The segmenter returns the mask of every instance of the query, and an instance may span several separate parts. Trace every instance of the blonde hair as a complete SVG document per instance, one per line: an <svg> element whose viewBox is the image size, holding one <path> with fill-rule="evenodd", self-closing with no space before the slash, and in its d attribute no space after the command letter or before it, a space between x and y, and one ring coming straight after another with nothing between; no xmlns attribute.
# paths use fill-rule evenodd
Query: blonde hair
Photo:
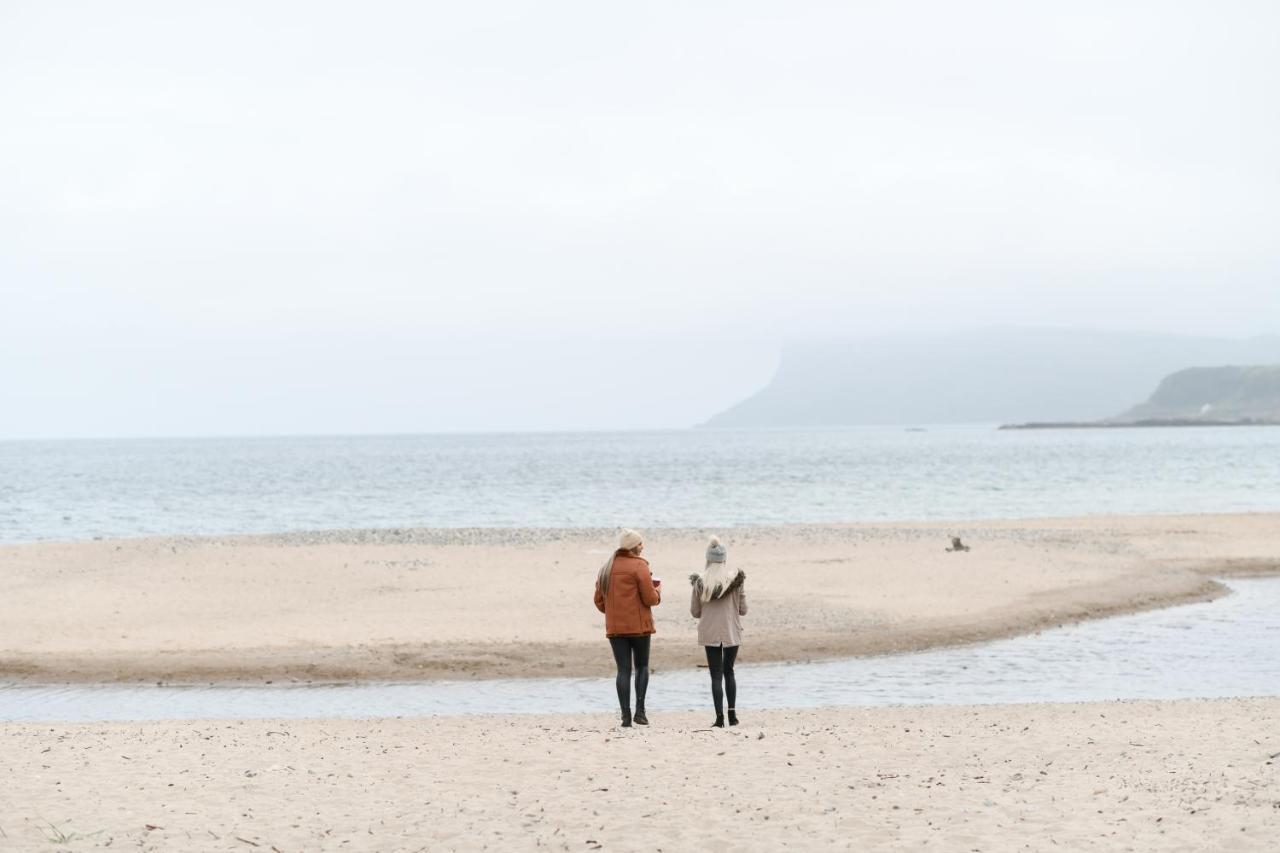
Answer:
<svg viewBox="0 0 1280 853"><path fill-rule="evenodd" d="M602 593L607 594L609 588L612 570L616 557L620 555L636 555L636 551L643 542L641 534L633 529L622 529L617 549L610 555L601 567L597 576L597 583Z"/></svg>
<svg viewBox="0 0 1280 853"><path fill-rule="evenodd" d="M738 571L729 569L727 559L723 561L707 561L704 569L699 575L699 582L701 586L700 598L704 604L709 602L727 589L736 577ZM708 548L714 548L720 546L720 539L716 536L711 536Z"/></svg>

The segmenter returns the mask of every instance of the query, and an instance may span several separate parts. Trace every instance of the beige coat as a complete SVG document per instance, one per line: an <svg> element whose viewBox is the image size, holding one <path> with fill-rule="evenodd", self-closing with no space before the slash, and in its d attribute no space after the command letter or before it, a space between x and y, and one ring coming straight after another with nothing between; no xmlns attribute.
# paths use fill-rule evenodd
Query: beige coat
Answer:
<svg viewBox="0 0 1280 853"><path fill-rule="evenodd" d="M697 574L691 575L692 592L690 610L692 616L698 619L698 640L701 645L730 647L740 645L742 628L740 617L746 615L748 610L745 592L745 574L740 570L725 592L705 604L702 600L702 582Z"/></svg>

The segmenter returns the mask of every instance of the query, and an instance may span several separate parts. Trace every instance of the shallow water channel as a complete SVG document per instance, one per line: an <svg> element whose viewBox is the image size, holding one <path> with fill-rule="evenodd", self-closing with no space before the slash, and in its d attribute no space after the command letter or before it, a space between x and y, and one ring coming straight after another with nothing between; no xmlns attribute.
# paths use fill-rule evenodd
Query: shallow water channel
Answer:
<svg viewBox="0 0 1280 853"><path fill-rule="evenodd" d="M1280 695L1280 578L1230 580L1232 594L1214 601L1089 622L993 642L914 653L795 664L738 664L739 712L762 708L1003 703ZM216 718L348 718L455 714L605 712L617 709L611 678L547 678L452 682L219 687L185 687L141 685L0 685L0 721L87 721ZM650 682L648 705L651 716L666 711L709 707L708 675L701 670L656 672ZM749 660L749 638L742 657Z"/></svg>

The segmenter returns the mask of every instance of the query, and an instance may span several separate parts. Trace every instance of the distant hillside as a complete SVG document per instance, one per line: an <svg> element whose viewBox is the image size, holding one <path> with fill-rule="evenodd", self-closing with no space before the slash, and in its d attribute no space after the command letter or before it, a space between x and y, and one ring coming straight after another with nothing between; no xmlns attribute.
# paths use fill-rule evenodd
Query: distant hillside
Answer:
<svg viewBox="0 0 1280 853"><path fill-rule="evenodd" d="M1149 400L1129 410L1113 420L1124 422L1164 419L1227 421L1251 420L1280 421L1280 365L1274 366L1253 366L1195 367L1176 372L1163 379Z"/></svg>
<svg viewBox="0 0 1280 853"><path fill-rule="evenodd" d="M1022 421L1080 421L1104 419L1128 407L1169 374L1197 364L1280 364L1280 337L1269 336L1243 340L1154 334L1060 329L1000 328L938 334L910 334L803 343L786 348L776 377L760 392L710 419L704 427L767 427L896 424L991 423Z"/></svg>

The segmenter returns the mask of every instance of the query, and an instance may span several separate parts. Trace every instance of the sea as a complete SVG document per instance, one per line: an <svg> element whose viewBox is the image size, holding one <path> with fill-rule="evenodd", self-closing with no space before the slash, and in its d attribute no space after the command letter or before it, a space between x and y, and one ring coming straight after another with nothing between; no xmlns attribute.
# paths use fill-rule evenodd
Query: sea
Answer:
<svg viewBox="0 0 1280 853"><path fill-rule="evenodd" d="M1001 431L993 425L923 426L808 430L685 430L630 432L0 441L0 543L181 534L212 535L354 528L455 527L716 527L797 523L927 521L1123 514L1280 511L1280 427Z"/></svg>

